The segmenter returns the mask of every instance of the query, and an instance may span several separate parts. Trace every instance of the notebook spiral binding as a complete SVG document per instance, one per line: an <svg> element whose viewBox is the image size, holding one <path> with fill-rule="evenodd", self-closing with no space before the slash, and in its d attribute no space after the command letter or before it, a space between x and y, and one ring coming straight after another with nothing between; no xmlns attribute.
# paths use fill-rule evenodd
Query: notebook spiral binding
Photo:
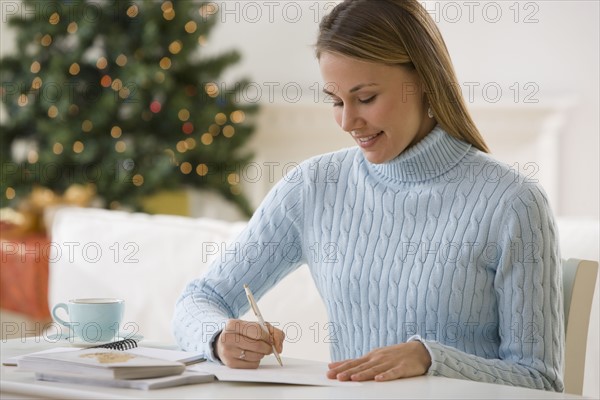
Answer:
<svg viewBox="0 0 600 400"><path fill-rule="evenodd" d="M132 339L124 339L115 342L103 344L101 345L90 347L91 348L105 348L109 349L122 351L134 348L138 346L138 344L136 340Z"/></svg>

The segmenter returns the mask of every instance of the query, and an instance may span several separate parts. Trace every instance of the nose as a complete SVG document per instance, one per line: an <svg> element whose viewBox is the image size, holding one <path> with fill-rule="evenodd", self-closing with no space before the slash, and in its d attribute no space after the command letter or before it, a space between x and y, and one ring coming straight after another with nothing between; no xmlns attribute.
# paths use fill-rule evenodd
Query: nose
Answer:
<svg viewBox="0 0 600 400"><path fill-rule="evenodd" d="M363 119L360 115L358 111L355 107L344 105L341 114L339 124L342 129L347 132L350 132L364 127L365 123Z"/></svg>

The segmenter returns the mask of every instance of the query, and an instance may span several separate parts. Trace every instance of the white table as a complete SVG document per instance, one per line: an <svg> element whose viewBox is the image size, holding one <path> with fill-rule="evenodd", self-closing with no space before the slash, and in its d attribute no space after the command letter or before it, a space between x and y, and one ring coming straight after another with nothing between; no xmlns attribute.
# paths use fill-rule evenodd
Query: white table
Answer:
<svg viewBox="0 0 600 400"><path fill-rule="evenodd" d="M345 387L324 387L247 383L216 382L147 391L127 389L107 388L79 385L35 381L33 373L17 372L15 367L2 366L0 377L1 399L46 398L77 399L126 399L130 398L159 399L218 399L222 398L267 399L328 398L351 399L392 398L429 399L433 398L464 399L581 399L581 396L541 391L507 386L428 376L385 382L364 382L361 386ZM0 344L2 359L9 357L47 349L58 345L39 338L30 338L26 341L15 339L4 341Z"/></svg>

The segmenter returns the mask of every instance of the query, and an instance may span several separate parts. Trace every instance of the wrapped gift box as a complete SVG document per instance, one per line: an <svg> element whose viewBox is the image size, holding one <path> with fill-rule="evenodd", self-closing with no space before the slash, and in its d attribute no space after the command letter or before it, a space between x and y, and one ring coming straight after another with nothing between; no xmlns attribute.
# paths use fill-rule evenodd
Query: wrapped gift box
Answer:
<svg viewBox="0 0 600 400"><path fill-rule="evenodd" d="M0 308L20 313L37 320L48 320L50 316L48 304L48 274L50 251L50 241L46 235L38 233L16 233L5 225L0 228Z"/></svg>

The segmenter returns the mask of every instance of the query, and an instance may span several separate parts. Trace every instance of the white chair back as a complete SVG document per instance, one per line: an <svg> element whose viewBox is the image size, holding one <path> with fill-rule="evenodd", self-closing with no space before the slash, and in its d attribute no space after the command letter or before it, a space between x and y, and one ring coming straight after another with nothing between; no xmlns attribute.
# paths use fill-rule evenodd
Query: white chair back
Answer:
<svg viewBox="0 0 600 400"><path fill-rule="evenodd" d="M575 394L582 394L583 388L588 331L591 311L598 270L598 262L578 259L563 260L563 285L565 328L565 369L564 376L565 392Z"/></svg>

